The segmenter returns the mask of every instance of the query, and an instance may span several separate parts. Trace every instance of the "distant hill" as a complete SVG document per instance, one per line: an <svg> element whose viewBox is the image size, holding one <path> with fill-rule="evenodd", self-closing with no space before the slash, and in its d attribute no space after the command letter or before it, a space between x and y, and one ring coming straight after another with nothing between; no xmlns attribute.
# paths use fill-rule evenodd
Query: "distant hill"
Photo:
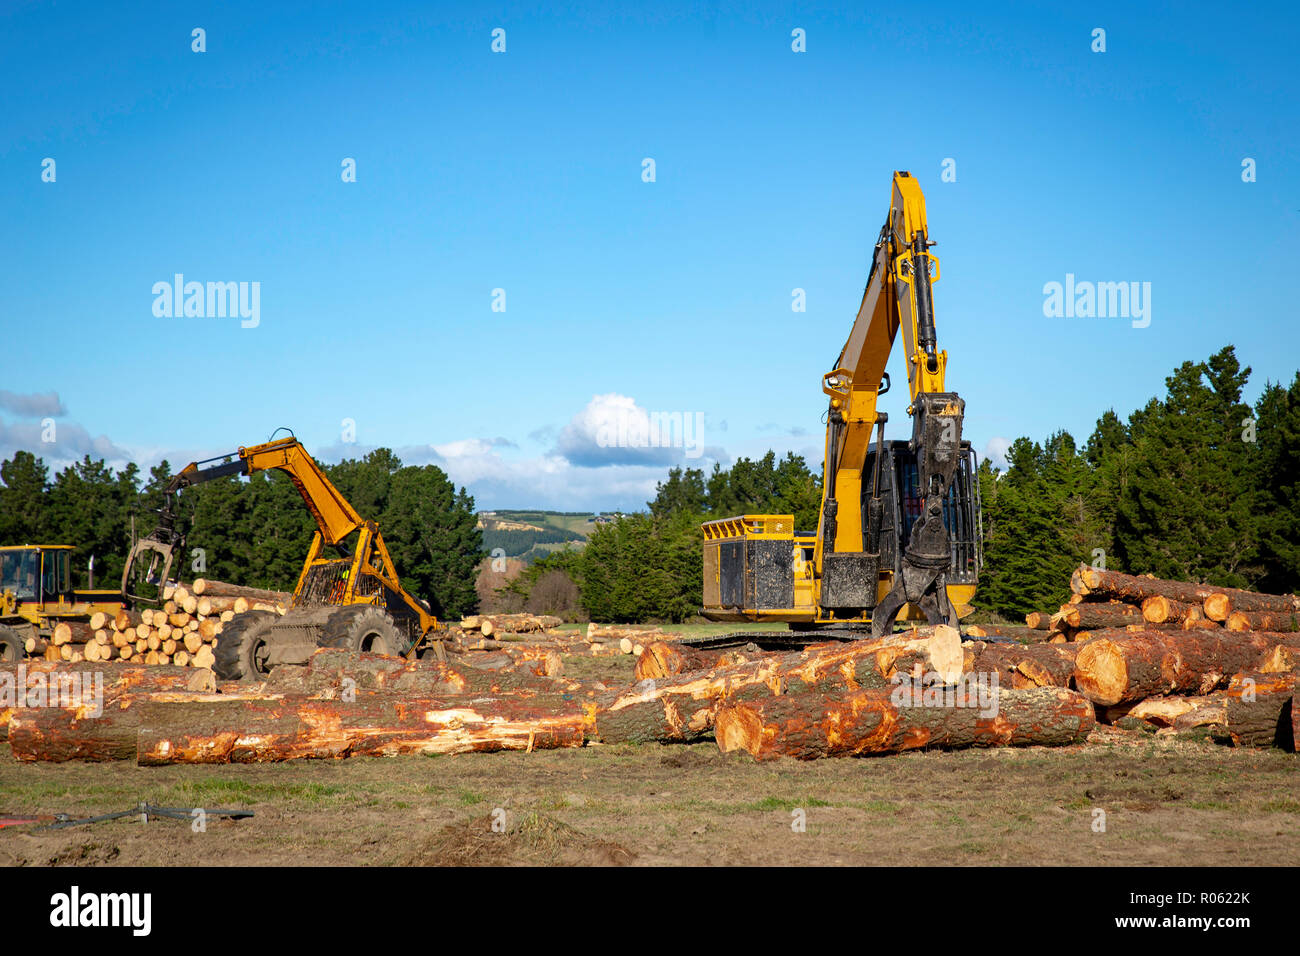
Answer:
<svg viewBox="0 0 1300 956"><path fill-rule="evenodd" d="M601 522L609 520L613 515L587 512L526 511L520 510L495 510L477 513L478 525L483 532L483 549L490 554L499 547L508 558L518 558L528 563L554 551L568 547L581 549L592 530Z"/></svg>

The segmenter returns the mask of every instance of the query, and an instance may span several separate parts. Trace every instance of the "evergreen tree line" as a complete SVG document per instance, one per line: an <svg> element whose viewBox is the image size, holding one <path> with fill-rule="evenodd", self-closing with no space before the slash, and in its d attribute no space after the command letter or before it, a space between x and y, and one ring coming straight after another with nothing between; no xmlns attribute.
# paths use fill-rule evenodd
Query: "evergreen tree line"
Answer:
<svg viewBox="0 0 1300 956"><path fill-rule="evenodd" d="M0 544L73 544L73 586L89 586L88 564L93 555L95 587L117 588L134 535L141 538L154 529L172 472L168 461L152 468L146 480L133 462L117 472L88 456L51 476L43 460L24 450L0 463ZM440 617L457 617L476 609L475 575L482 549L481 531L477 530L473 499L435 466L404 466L390 449L377 449L363 458L321 467L362 517L377 521L405 589L428 602ZM180 495L178 528L187 534L187 554L177 556L172 575L181 578L206 577L257 587L292 591L317 525L287 475L275 469L244 479L226 476L186 490Z"/></svg>
<svg viewBox="0 0 1300 956"><path fill-rule="evenodd" d="M1300 589L1300 372L1288 387L1269 382L1253 408L1241 399L1249 375L1229 345L1203 362L1183 362L1166 381L1166 393L1123 419L1112 409L1105 412L1082 448L1067 431L1057 431L1040 444L1022 436L1009 447L1005 471L982 461L979 472L985 540L985 564L976 598L978 607L1014 620L1033 610L1054 610L1068 598L1070 573L1081 562L1132 573L1275 592ZM816 530L822 478L795 454L778 462L772 452L756 461L741 458L730 470L672 469L645 513L628 515L596 528L583 551L563 551L533 564L508 588L526 600L535 583L559 569L577 584L581 609L598 621L684 620L700 608L702 573L701 521L749 513L793 513L800 531Z"/></svg>
<svg viewBox="0 0 1300 956"><path fill-rule="evenodd" d="M1200 362L1184 362L1166 380L1166 393L1121 419L1113 409L1105 411L1082 448L1066 430L1054 433L1040 444L1022 436L1009 447L1005 474L983 462L979 474L984 513L986 559L976 603L1012 619L1034 610L1055 610L1069 595L1069 574L1079 563L1179 580L1286 593L1300 588L1300 372L1288 386L1268 382L1253 408L1241 398L1251 370L1241 366L1231 345Z"/></svg>

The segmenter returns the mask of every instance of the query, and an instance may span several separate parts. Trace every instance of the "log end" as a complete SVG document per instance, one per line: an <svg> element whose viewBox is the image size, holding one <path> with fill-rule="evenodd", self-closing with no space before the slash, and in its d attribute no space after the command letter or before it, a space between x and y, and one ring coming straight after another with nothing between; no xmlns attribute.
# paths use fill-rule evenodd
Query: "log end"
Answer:
<svg viewBox="0 0 1300 956"><path fill-rule="evenodd" d="M1075 682L1079 692L1095 703L1105 706L1112 706L1121 702L1128 684L1128 669L1126 660L1119 647L1111 639L1099 638L1090 641L1079 650L1075 663Z"/></svg>

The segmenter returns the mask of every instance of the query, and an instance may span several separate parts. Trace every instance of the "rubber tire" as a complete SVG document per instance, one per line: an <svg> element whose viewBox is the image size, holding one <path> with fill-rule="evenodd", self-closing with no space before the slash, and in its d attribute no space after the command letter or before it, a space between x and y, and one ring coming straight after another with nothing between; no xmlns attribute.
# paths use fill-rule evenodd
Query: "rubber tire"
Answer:
<svg viewBox="0 0 1300 956"><path fill-rule="evenodd" d="M229 681L258 679L267 673L258 669L256 658L258 649L266 643L265 635L280 617L272 611L248 611L237 615L224 625L217 638L213 671L219 679Z"/></svg>
<svg viewBox="0 0 1300 956"><path fill-rule="evenodd" d="M340 609L330 616L317 643L322 647L340 648L355 652L379 653L396 656L404 653L408 648L408 643L387 612L373 605L356 605Z"/></svg>
<svg viewBox="0 0 1300 956"><path fill-rule="evenodd" d="M25 642L14 629L6 626L0 626L0 663L17 663L22 661L26 655Z"/></svg>

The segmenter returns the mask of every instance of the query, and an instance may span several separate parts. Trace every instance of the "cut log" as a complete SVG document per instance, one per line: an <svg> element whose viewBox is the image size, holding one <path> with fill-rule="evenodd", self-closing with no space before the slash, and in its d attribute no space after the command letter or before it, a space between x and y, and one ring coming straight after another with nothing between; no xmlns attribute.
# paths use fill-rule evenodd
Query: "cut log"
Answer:
<svg viewBox="0 0 1300 956"><path fill-rule="evenodd" d="M675 642L654 641L644 647L635 667L634 675L637 680L658 679L696 670L706 670L719 666L728 666L745 662L753 656L736 649L699 649L681 645Z"/></svg>
<svg viewBox="0 0 1300 956"><path fill-rule="evenodd" d="M1047 625L1049 617L1045 615L1042 628L1029 626L989 624L981 625L970 625L966 630L967 637L978 638L992 637L1007 638L1024 644L1049 642L1052 634Z"/></svg>
<svg viewBox="0 0 1300 956"><path fill-rule="evenodd" d="M992 679L996 675L997 686L1013 689L1021 689L1043 686L1068 687L1073 676L1076 656L1081 646L1076 644L1044 644L1026 645L975 641L963 644L964 661L963 672Z"/></svg>
<svg viewBox="0 0 1300 956"><path fill-rule="evenodd" d="M942 625L930 636L910 639L905 634L832 645L818 645L799 651L657 680L643 681L632 688L603 695L598 701L595 731L602 742L688 742L703 739L712 734L714 713L721 699L805 692L837 694L866 687L889 688L896 675L913 673L934 674L946 684L960 679L964 660L958 631Z"/></svg>
<svg viewBox="0 0 1300 956"><path fill-rule="evenodd" d="M289 604L293 596L286 592L255 588L231 584L210 579L199 578L194 581L191 590L193 594L198 596L243 598L253 601L264 601L270 603Z"/></svg>
<svg viewBox="0 0 1300 956"><path fill-rule="evenodd" d="M1081 647L1076 659L1074 680L1078 689L1096 703L1107 706L1167 694L1203 695L1224 684L1232 674L1251 669L1277 645L1300 646L1300 636L1218 631L1152 631L1096 638Z"/></svg>
<svg viewBox="0 0 1300 956"><path fill-rule="evenodd" d="M1300 611L1243 611L1237 610L1228 615L1224 626L1229 630L1236 631L1300 632Z"/></svg>
<svg viewBox="0 0 1300 956"><path fill-rule="evenodd" d="M1300 607L1300 600L1293 595L1270 595L1236 589L1151 578L1081 567L1078 572L1080 580L1089 593L1140 603L1149 597L1159 595L1187 604L1202 604L1207 617L1220 622L1225 621L1232 610L1255 611L1275 610L1290 611Z"/></svg>
<svg viewBox="0 0 1300 956"><path fill-rule="evenodd" d="M93 637L94 629L90 628L89 624L83 621L59 621L52 630L52 643L60 647L72 644L83 644Z"/></svg>
<svg viewBox="0 0 1300 956"><path fill-rule="evenodd" d="M944 688L933 688L933 701L907 699L897 690L859 690L838 698L801 694L738 702L720 706L716 719L716 740L723 753L743 749L759 760L788 756L800 759L897 753L913 749L1043 745L1060 746L1082 743L1096 724L1092 705L1080 695L1063 687L998 691L983 701L944 696Z"/></svg>
<svg viewBox="0 0 1300 956"><path fill-rule="evenodd" d="M643 643L658 640L670 639L676 635L657 626L645 625L629 625L601 624L592 622L587 625L586 637L589 642L618 642L625 638Z"/></svg>
<svg viewBox="0 0 1300 956"><path fill-rule="evenodd" d="M1292 711L1297 682L1296 675L1289 673L1244 673L1235 675L1224 695L1226 708L1226 727L1236 746L1266 747L1275 745L1287 750L1295 750Z"/></svg>
<svg viewBox="0 0 1300 956"><path fill-rule="evenodd" d="M1183 602L1161 595L1153 595L1143 600L1141 605L1143 619L1152 624L1181 624L1190 617L1192 620L1203 618L1201 604Z"/></svg>
<svg viewBox="0 0 1300 956"><path fill-rule="evenodd" d="M584 746L589 719L579 705L559 712L504 698L452 704L442 700L361 698L351 702L287 698L276 700L207 700L199 702L149 703L141 707L136 756L141 765L152 766L181 763L254 763L310 758L340 758L357 755L448 754L482 751L533 750Z"/></svg>
<svg viewBox="0 0 1300 956"><path fill-rule="evenodd" d="M1181 625L1181 629L1186 630L1211 630L1223 627L1221 622L1215 621L1207 618L1203 608L1189 612L1188 616L1184 619Z"/></svg>
<svg viewBox="0 0 1300 956"><path fill-rule="evenodd" d="M1209 695L1192 697L1186 696L1154 697L1138 702L1098 708L1104 721L1112 724L1121 719L1128 717L1144 721L1158 727L1165 727L1180 731L1186 731L1205 726L1226 726L1225 696L1222 692Z"/></svg>
<svg viewBox="0 0 1300 956"><path fill-rule="evenodd" d="M1047 612L1032 612L1026 615L1026 626L1031 629L1040 630L1050 630L1050 624L1051 614Z"/></svg>
<svg viewBox="0 0 1300 956"><path fill-rule="evenodd" d="M52 702L71 700L69 695L79 689L107 699L134 692L141 693L188 688L195 679L196 671L179 668L153 668L125 665L117 665L107 668L96 662L68 663L60 660L31 660L16 664L0 664L0 739L4 737L5 729L15 713L61 709L48 706ZM8 707L9 702L24 702L24 707ZM205 672L210 684L211 672ZM26 682L20 686L20 677ZM50 647L57 654L59 649Z"/></svg>
<svg viewBox="0 0 1300 956"><path fill-rule="evenodd" d="M1139 608L1127 603L1083 603L1062 607L1062 618L1070 628L1091 630L1144 624L1143 613Z"/></svg>

